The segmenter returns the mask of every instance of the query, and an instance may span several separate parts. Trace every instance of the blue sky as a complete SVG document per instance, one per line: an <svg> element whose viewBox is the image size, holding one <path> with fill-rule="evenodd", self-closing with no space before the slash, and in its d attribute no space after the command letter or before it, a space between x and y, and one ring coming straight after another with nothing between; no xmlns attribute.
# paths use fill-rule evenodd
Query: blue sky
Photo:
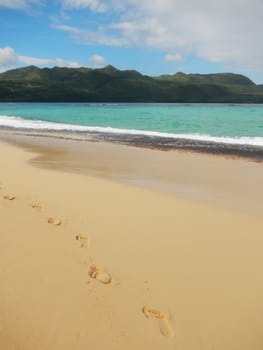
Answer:
<svg viewBox="0 0 263 350"><path fill-rule="evenodd" d="M85 66L90 67L102 67L110 63L120 69L135 69L147 75L173 74L180 70L187 73L234 72L246 75L258 83L263 83L263 46L261 42L263 4L263 0L221 0L221 2L210 0L140 0L0 0L0 71L32 64L42 67L62 66L73 67Z"/></svg>

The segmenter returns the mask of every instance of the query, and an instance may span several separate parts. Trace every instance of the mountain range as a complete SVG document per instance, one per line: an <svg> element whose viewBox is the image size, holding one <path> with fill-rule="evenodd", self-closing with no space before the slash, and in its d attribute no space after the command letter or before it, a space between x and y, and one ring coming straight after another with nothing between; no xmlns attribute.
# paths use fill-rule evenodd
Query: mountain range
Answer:
<svg viewBox="0 0 263 350"><path fill-rule="evenodd" d="M30 66L7 71L0 74L0 102L173 102L248 103L263 103L263 85L257 85L247 77L239 74L228 73L206 74L186 74L179 72L173 75L163 75L156 77L146 76L134 70L119 70L110 65L103 68L92 69L88 68L62 68L58 67L50 68L41 68Z"/></svg>

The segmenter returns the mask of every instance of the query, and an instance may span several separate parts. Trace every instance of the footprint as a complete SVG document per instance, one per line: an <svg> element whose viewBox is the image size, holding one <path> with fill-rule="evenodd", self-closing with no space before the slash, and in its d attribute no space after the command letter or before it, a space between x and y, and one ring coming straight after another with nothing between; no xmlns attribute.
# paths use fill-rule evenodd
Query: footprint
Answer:
<svg viewBox="0 0 263 350"><path fill-rule="evenodd" d="M49 218L48 219L48 223L53 225L58 226L62 224L62 221L56 218L51 217Z"/></svg>
<svg viewBox="0 0 263 350"><path fill-rule="evenodd" d="M35 202L37 203L34 203L30 206L34 209L41 210L43 207L41 203Z"/></svg>
<svg viewBox="0 0 263 350"><path fill-rule="evenodd" d="M93 264L90 268L89 275L90 277L95 279L100 282L104 284L110 284L112 281L112 279L110 274L104 270L94 265Z"/></svg>
<svg viewBox="0 0 263 350"><path fill-rule="evenodd" d="M171 325L168 317L165 313L160 310L152 308L148 307L150 306L145 305L142 310L146 318L147 317L149 319L154 319L158 321L161 334L165 336L170 338L174 337L174 332Z"/></svg>
<svg viewBox="0 0 263 350"><path fill-rule="evenodd" d="M80 246L83 248L84 247L89 248L90 246L90 239L85 235L79 234L78 233L75 237L76 240L80 242Z"/></svg>
<svg viewBox="0 0 263 350"><path fill-rule="evenodd" d="M16 197L11 195L7 195L3 197L4 199L9 200L11 201L15 199Z"/></svg>

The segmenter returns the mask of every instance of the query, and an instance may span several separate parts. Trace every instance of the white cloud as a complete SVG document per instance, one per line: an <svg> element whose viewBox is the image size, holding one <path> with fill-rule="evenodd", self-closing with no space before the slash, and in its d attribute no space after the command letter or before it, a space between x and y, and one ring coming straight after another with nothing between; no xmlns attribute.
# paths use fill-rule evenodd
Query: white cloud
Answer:
<svg viewBox="0 0 263 350"><path fill-rule="evenodd" d="M12 9L26 9L35 4L41 4L42 2L42 0L0 0L0 7L4 7Z"/></svg>
<svg viewBox="0 0 263 350"><path fill-rule="evenodd" d="M14 50L14 49L10 47L6 47L4 48L0 48L0 71L4 71L14 67L20 64L30 65L45 66L55 66L64 67L77 68L82 66L77 62L64 60L65 59L57 58L53 59L47 58L48 59L43 58L39 58L35 57L18 55Z"/></svg>
<svg viewBox="0 0 263 350"><path fill-rule="evenodd" d="M170 52L179 52L183 55L194 55L200 58L238 68L249 69L263 72L263 45L261 45L263 28L262 14L263 10L263 0L222 0L218 1L204 0L112 0L64 0L63 4L72 3L71 7L80 8L85 6L92 11L105 11L114 13L115 23L98 22L98 31L90 31L89 28L81 29L75 28L75 33L70 33L78 43L91 44L112 45L135 45L143 47L148 47ZM109 16L101 16L100 20L107 17L107 21Z"/></svg>
<svg viewBox="0 0 263 350"><path fill-rule="evenodd" d="M183 60L183 59L182 55L181 55L177 53L175 54L166 54L164 57L164 61L167 62L182 62Z"/></svg>
<svg viewBox="0 0 263 350"><path fill-rule="evenodd" d="M99 0L63 0L62 3L63 7L66 9L74 9L85 8L89 8L94 11L99 12L103 12L106 10L106 6Z"/></svg>
<svg viewBox="0 0 263 350"><path fill-rule="evenodd" d="M82 66L77 62L68 61L60 58L50 59L46 59L33 57L27 56L18 56L18 62L24 64L28 65L47 66L53 66L64 67L77 68Z"/></svg>
<svg viewBox="0 0 263 350"><path fill-rule="evenodd" d="M3 67L10 66L16 63L17 63L18 58L14 50L10 47L3 47L5 48L0 48L0 68L1 66Z"/></svg>
<svg viewBox="0 0 263 350"><path fill-rule="evenodd" d="M106 33L107 28L101 27L96 31L88 30L84 30L74 27L66 25L53 25L53 27L62 31L68 32L73 39L79 44L92 45L118 46L123 46L128 45L129 41L126 38L122 37L117 37Z"/></svg>
<svg viewBox="0 0 263 350"><path fill-rule="evenodd" d="M95 54L91 56L90 56L89 60L96 65L100 66L104 65L106 61L104 57L100 55L96 54Z"/></svg>

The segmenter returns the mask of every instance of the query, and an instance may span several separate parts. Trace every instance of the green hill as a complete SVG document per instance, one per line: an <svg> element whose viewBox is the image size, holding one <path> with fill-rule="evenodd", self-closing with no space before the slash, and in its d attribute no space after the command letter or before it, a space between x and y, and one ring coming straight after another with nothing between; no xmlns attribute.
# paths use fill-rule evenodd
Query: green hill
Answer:
<svg viewBox="0 0 263 350"><path fill-rule="evenodd" d="M263 103L263 86L258 86L245 76L230 73L212 74L191 74L177 73L173 75L164 75L157 77L145 76L134 70L121 71L112 66L107 66L101 69L79 68L45 68L41 69L34 66L31 66L8 71L0 74L0 102L7 102L206 102L253 103Z"/></svg>

